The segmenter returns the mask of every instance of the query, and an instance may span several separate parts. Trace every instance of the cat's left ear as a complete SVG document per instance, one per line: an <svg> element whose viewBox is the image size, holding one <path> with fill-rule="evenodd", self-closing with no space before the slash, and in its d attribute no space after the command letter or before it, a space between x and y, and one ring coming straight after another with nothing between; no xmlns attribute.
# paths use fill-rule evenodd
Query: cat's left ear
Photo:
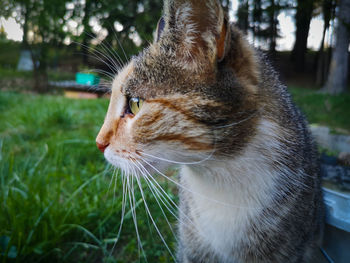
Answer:
<svg viewBox="0 0 350 263"><path fill-rule="evenodd" d="M219 1L217 0L165 0L164 13L167 28L172 36L172 39L176 39L178 47L177 50L177 55L184 58L187 63L197 64L204 61L209 62L212 64L223 60L229 48L230 29L228 20Z"/></svg>

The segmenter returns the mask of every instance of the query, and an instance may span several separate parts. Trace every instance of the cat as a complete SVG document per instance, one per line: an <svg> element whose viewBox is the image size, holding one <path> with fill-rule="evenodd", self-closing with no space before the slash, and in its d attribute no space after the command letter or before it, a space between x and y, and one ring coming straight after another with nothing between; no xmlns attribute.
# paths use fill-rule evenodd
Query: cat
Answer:
<svg viewBox="0 0 350 263"><path fill-rule="evenodd" d="M109 162L126 173L135 172L139 174L161 173L172 163L180 164L179 187L179 213L177 261L185 263L218 262L310 262L322 239L323 207L317 153L304 117L293 103L290 95L265 57L248 44L241 32L231 23L218 0L165 0L163 16L158 24L155 41L138 55L132 58L129 64L122 69L113 81L111 99L104 123L96 139L97 145Z"/></svg>

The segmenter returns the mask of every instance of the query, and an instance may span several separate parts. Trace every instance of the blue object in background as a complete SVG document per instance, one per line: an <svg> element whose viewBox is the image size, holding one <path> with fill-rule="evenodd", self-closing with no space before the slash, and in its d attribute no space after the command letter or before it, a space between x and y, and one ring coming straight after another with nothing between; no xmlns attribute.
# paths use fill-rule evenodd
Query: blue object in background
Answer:
<svg viewBox="0 0 350 263"><path fill-rule="evenodd" d="M323 247L333 262L338 263L346 263L350 262L350 193L337 191L332 190L324 187L323 190L326 209L326 223L325 227L323 243Z"/></svg>
<svg viewBox="0 0 350 263"><path fill-rule="evenodd" d="M94 75L95 74L83 73L79 72L77 73L76 74L76 83L83 85L98 85L100 81L100 79L99 77Z"/></svg>

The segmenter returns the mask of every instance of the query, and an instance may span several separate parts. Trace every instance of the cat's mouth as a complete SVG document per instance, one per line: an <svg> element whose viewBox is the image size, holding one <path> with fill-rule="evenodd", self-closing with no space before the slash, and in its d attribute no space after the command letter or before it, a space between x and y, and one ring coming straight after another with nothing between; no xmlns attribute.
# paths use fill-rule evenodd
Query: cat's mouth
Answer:
<svg viewBox="0 0 350 263"><path fill-rule="evenodd" d="M104 152L104 155L107 161L115 167L121 169L124 173L129 174L134 174L148 177L147 176L151 174L158 173L167 169L167 164L159 160L145 156L139 151L132 152L125 150L115 150L110 147L107 147Z"/></svg>

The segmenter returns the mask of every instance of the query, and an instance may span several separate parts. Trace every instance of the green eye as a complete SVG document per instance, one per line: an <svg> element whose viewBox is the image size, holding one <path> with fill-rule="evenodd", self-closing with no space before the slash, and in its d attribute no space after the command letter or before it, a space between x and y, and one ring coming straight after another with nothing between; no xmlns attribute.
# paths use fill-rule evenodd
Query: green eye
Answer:
<svg viewBox="0 0 350 263"><path fill-rule="evenodd" d="M129 103L129 107L132 114L136 115L140 110L143 104L143 100L139 98L130 98Z"/></svg>

